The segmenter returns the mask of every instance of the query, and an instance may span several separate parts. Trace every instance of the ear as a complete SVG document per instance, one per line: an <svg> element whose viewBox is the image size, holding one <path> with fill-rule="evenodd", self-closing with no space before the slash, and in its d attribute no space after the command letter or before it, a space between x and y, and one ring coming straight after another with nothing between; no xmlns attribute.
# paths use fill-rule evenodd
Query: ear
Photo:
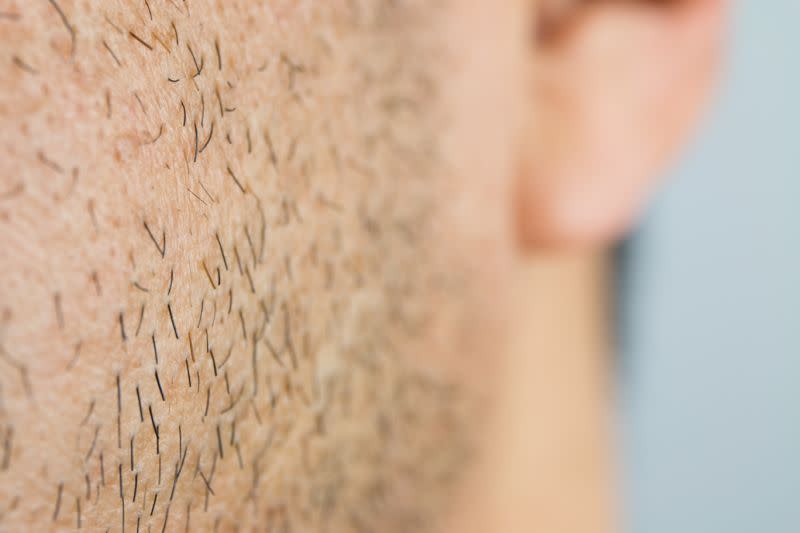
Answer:
<svg viewBox="0 0 800 533"><path fill-rule="evenodd" d="M522 143L520 173L516 197L519 233L522 246L604 246L619 237L630 225L644 205L656 179L688 135L717 78L723 32L726 0L630 1L599 0L564 9L548 10L546 4L540 12L535 50L531 57L535 74L528 129Z"/></svg>

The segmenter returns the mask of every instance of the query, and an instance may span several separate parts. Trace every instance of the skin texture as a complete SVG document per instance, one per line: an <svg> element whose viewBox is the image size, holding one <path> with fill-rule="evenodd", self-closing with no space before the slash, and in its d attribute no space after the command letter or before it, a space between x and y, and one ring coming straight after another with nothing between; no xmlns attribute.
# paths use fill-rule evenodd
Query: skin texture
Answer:
<svg viewBox="0 0 800 533"><path fill-rule="evenodd" d="M0 531L190 531L612 531L614 521L608 446L604 271L602 255L587 251L607 246L632 219L666 154L679 142L709 84L718 26L720 2L578 2L373 0L321 2L235 0L10 0L0 6L0 375ZM635 74L656 55L670 67L664 76L624 77L616 86L587 65L623 65ZM679 87L668 121L658 114L633 122L617 96L646 108ZM541 244L574 247L582 249L556 258L542 252ZM619 58L619 50L647 52ZM663 47L677 36L684 46Z"/></svg>
<svg viewBox="0 0 800 533"><path fill-rule="evenodd" d="M435 58L416 66L411 51L438 53L422 26L435 12L387 5L304 7L289 3L153 2L21 4L11 9L19 18L2 21L6 41L2 101L4 249L0 269L9 275L2 289L2 425L5 444L0 486L3 528L147 530L366 530L379 522L399 531L426 525L466 452L461 395L435 364L418 369L411 352L434 356L438 348L425 337L455 338L448 323L460 320L448 307L466 293L458 270L443 275L431 246L439 161L433 130L437 82L427 71Z"/></svg>

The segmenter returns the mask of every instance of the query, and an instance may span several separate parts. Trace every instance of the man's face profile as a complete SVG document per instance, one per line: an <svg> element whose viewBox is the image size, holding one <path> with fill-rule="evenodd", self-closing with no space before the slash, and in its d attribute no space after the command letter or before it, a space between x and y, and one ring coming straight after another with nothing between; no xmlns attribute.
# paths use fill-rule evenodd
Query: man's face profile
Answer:
<svg viewBox="0 0 800 533"><path fill-rule="evenodd" d="M522 256L541 245L609 242L633 216L640 202L618 202L646 190L652 169L677 140L709 84L700 68L675 107L682 112L638 161L614 164L588 182L599 193L589 205L576 190L576 176L619 147L597 141L596 121L615 114L602 81L584 73L586 49L609 24L642 39L648 54L663 53L668 72L624 86L642 108L688 69L684 56L714 48L698 35L719 17L711 7L639 5L596 13L533 2L336 2L176 0L10 1L0 6L0 273L0 530L183 531L413 531L448 527L463 501L480 501L491 480L493 437L503 435L507 371L514 368L515 281ZM667 54L658 43L677 34L688 44ZM626 130L616 136L627 143L636 133Z"/></svg>

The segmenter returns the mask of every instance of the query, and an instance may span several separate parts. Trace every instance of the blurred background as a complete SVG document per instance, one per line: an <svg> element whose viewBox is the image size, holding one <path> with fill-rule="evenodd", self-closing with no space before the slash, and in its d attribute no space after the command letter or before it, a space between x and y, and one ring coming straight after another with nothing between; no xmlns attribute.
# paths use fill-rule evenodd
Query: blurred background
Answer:
<svg viewBox="0 0 800 533"><path fill-rule="evenodd" d="M619 431L624 484L627 533L795 533L800 531L800 180L800 4L797 0L750 0L737 3L729 59L719 98L696 142L670 176L641 228L619 252L620 340L623 349L617 364L621 381Z"/></svg>

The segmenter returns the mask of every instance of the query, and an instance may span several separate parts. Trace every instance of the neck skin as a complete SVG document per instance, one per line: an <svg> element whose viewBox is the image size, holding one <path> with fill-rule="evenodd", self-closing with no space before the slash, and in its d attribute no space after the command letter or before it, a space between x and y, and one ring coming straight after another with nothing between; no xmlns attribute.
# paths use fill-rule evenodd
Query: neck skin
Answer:
<svg viewBox="0 0 800 533"><path fill-rule="evenodd" d="M608 282L609 265L604 253L556 254L522 258L516 273L515 320L505 372L503 392L498 401L496 418L484 465L475 477L462 508L475 510L460 517L452 531L504 531L615 532L612 461L611 457L608 310L609 305Z"/></svg>

